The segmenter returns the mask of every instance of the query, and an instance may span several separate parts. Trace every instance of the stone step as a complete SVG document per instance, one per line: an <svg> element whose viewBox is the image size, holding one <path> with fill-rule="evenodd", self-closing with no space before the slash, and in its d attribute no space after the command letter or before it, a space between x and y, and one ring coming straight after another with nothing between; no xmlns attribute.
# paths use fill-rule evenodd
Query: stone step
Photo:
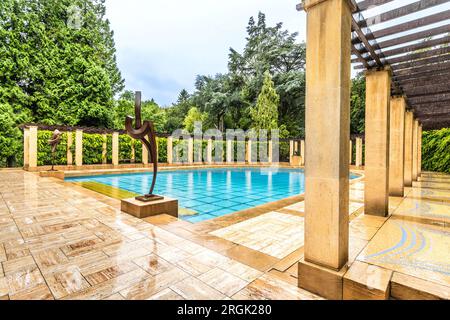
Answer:
<svg viewBox="0 0 450 320"><path fill-rule="evenodd" d="M450 287L439 284L421 279L408 275L397 272L394 272L391 281L391 297L395 299L404 300L448 300L450 297Z"/></svg>

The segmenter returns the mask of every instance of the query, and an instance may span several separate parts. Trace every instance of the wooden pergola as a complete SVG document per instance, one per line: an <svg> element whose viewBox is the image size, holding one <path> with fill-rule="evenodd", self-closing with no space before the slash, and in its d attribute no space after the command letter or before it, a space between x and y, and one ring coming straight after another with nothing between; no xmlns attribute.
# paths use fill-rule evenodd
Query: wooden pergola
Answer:
<svg viewBox="0 0 450 320"><path fill-rule="evenodd" d="M366 18L363 16L367 10L395 1L393 0L364 0L358 2L351 0L353 6L351 47L353 68L361 70L382 69L389 65L392 70L392 95L402 95L406 97L407 108L413 111L415 116L426 130L450 127L450 7L449 0L421 0ZM417 13L441 5L449 4L443 11L434 12L419 18L413 18ZM390 23L399 18L407 20L406 22ZM303 4L299 4L298 9L303 10ZM378 27L376 31L370 31L374 26ZM388 22L388 27L383 27Z"/></svg>
<svg viewBox="0 0 450 320"><path fill-rule="evenodd" d="M299 286L328 298L337 299L345 298L343 279L348 267L349 255L349 220L348 216L349 194L349 142L351 64L358 70L365 71L366 86L364 215L384 217L389 216L389 196L404 196L404 187L410 187L420 176L422 129L438 129L450 126L450 0L415 0L395 6L395 0L304 0L296 8L307 13L306 104L305 120L306 142L305 201L305 241L304 258L299 261Z"/></svg>

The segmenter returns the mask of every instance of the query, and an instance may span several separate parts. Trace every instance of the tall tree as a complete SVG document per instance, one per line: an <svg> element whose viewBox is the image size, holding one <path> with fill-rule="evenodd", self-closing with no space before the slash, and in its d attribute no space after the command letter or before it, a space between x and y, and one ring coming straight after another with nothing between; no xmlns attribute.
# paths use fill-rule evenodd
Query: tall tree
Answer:
<svg viewBox="0 0 450 320"><path fill-rule="evenodd" d="M278 105L280 100L278 95L275 90L273 81L268 71L264 74L264 80L262 88L257 100L256 106L252 108L250 112L253 123L253 128L257 130L264 129L278 129Z"/></svg>
<svg viewBox="0 0 450 320"><path fill-rule="evenodd" d="M21 107L30 109L33 121L54 124L110 126L112 124L111 113L113 106L113 95L123 89L123 81L116 65L114 43L108 20L104 19L105 8L103 0L5 0L0 3L0 53L2 60L0 67L0 83L10 92L15 92L14 96L2 94L0 100L12 106L19 96Z"/></svg>

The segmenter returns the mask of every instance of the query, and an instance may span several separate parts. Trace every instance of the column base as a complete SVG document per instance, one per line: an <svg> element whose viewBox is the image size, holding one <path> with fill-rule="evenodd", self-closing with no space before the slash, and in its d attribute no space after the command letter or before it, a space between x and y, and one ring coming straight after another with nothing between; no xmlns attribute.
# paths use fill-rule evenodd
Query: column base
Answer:
<svg viewBox="0 0 450 320"><path fill-rule="evenodd" d="M351 266L344 278L343 299L346 300L387 300L390 296L390 282L393 271L359 261L355 261Z"/></svg>
<svg viewBox="0 0 450 320"><path fill-rule="evenodd" d="M298 285L299 287L308 291L314 293L327 299L338 300L343 300L343 277L349 267L345 266L338 271L326 268L306 261L302 258L298 264Z"/></svg>

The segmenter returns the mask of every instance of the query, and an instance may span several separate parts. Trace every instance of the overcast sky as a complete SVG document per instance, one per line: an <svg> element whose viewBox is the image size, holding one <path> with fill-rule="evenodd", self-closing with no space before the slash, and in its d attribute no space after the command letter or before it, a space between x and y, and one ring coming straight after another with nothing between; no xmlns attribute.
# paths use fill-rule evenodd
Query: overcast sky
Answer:
<svg viewBox="0 0 450 320"><path fill-rule="evenodd" d="M126 83L126 89L143 91L144 98L154 98L160 105L169 105L175 101L182 88L192 91L196 75L200 74L213 75L217 73L226 72L229 48L232 47L240 51L245 44L246 28L250 16L256 16L260 10L266 14L268 24L272 25L281 21L290 32L299 32L299 40L305 40L306 15L296 11L295 6L300 0L192 0L188 1L174 0L106 0L107 16L115 33L118 64Z"/></svg>
<svg viewBox="0 0 450 320"><path fill-rule="evenodd" d="M115 33L118 64L126 83L126 88L130 90L142 90L144 99L154 98L159 105L169 105L176 100L180 90L184 88L192 92L196 75L201 74L211 75L226 72L229 48L233 48L241 51L245 43L246 29L250 16L257 16L259 11L264 12L269 26L281 21L289 31L299 33L298 40L303 42L306 37L306 13L296 11L295 7L300 0L182 0L106 0L107 16ZM382 27L387 27L395 23L418 18L425 15L447 9L450 5L448 3L404 18L400 18L372 27L373 31ZM396 0L387 4L365 12L365 18L415 1L413 0ZM417 29L412 32L421 31Z"/></svg>

